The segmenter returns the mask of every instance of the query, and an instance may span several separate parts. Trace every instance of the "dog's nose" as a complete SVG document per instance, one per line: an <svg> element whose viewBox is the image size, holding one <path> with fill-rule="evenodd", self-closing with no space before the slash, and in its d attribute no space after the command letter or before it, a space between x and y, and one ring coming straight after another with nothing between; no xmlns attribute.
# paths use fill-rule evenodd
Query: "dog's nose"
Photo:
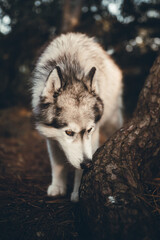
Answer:
<svg viewBox="0 0 160 240"><path fill-rule="evenodd" d="M92 166L92 160L90 159L85 159L80 165L82 169L87 170L85 169L90 169Z"/></svg>

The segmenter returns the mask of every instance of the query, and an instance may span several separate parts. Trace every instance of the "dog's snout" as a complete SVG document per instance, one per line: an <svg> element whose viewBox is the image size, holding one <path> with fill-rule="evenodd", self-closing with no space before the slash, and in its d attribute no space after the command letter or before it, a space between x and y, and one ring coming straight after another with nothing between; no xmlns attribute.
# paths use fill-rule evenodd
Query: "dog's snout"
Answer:
<svg viewBox="0 0 160 240"><path fill-rule="evenodd" d="M87 170L85 169L90 169L92 166L92 160L90 159L85 159L80 165L82 169Z"/></svg>

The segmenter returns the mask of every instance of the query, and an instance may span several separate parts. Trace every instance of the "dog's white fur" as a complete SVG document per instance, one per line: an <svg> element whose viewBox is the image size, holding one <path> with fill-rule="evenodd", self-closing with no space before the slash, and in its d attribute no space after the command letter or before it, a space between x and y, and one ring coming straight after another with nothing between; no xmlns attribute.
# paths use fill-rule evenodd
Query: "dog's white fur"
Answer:
<svg viewBox="0 0 160 240"><path fill-rule="evenodd" d="M65 72L66 70L64 61L58 61L59 57L64 55L69 57L67 65L68 64L74 65L73 59L78 62L83 72L77 71L76 76L79 79L83 78L83 75L88 74L91 68L95 67L96 69L93 80L92 87L96 94L100 97L103 102L104 106L103 114L99 122L95 123L91 110L94 104L88 95L86 95L86 99L81 99L81 107L77 107L74 102L73 98L70 98L72 92L68 90L65 95L61 95L58 99L58 103L60 107L65 108L65 113L64 117L68 125L59 129L44 125L43 122L37 122L36 127L40 133L46 137L48 151L51 163L52 171L52 182L48 189L48 195L53 196L66 194L67 175L69 164L67 164L67 160L76 168L74 186L71 196L71 201L78 201L78 194L82 173L80 165L83 161L84 157L92 160L92 156L98 147L99 145L99 131L100 127L110 124L116 129L120 128L123 122L122 111L122 74L120 69L93 38L88 38L86 35L78 33L70 33L68 34L63 34L52 41L40 57L37 64L33 79L32 100L33 111L36 115L39 110L40 97L44 97L47 98L46 102L53 103L53 91L60 89L60 79L55 68L51 73L44 67L48 61L55 60L62 71ZM52 108L47 113L48 121L50 121L52 117ZM75 133L73 137L66 135L66 130L70 130ZM78 83L73 83L75 91L78 89ZM80 134L84 128L83 139ZM90 133L86 132L92 128Z"/></svg>

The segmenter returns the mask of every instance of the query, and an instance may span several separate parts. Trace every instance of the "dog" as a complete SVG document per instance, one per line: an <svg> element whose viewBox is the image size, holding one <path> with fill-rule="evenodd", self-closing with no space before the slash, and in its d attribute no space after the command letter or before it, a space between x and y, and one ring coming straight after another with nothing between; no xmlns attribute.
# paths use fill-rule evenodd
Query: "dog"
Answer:
<svg viewBox="0 0 160 240"><path fill-rule="evenodd" d="M99 131L102 126L104 133L108 125L111 133L121 127L123 122L122 109L122 94L123 90L122 77L122 72L112 59L94 39L80 33L67 33L56 37L48 46L40 56L34 70L32 80L32 103L33 113L35 117L36 124L36 128L46 139L47 145L52 171L52 182L47 191L49 196L66 195L67 175L70 164L75 168L74 186L71 196L71 201L76 202L79 200L79 190L83 169L90 167L93 155L99 146Z"/></svg>

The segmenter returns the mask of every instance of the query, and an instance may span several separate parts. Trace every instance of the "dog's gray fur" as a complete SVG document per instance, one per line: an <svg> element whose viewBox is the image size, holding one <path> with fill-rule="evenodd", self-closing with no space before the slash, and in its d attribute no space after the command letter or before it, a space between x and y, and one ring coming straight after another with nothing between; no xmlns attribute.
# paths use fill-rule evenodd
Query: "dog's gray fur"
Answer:
<svg viewBox="0 0 160 240"><path fill-rule="evenodd" d="M81 165L85 159L91 159L93 154L99 146L99 128L103 126L111 125L116 129L120 128L123 122L122 113L122 75L120 70L114 62L94 39L90 38L83 34L77 33L69 33L65 35L63 34L52 41L40 57L36 66L33 77L32 100L33 111L36 121L36 127L40 133L46 137L48 150L51 162L52 170L52 183L48 189L48 195L54 196L60 194L62 195L66 193L66 180L68 165L65 163L69 162L77 169L75 173L75 182L73 192L71 196L72 201L78 201L78 191L82 174Z"/></svg>

